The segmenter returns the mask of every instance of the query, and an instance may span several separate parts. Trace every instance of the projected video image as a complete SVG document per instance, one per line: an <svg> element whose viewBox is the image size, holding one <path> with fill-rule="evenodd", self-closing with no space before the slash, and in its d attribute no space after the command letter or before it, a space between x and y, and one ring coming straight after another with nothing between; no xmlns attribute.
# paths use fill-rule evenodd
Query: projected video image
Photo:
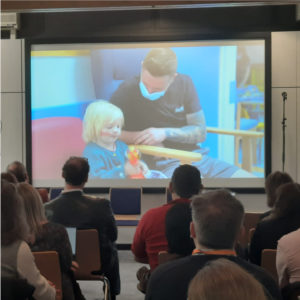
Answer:
<svg viewBox="0 0 300 300"><path fill-rule="evenodd" d="M175 168L181 164L192 164L198 167L203 178L255 178L264 177L264 123L265 53L263 41L216 41L212 42L153 44L118 44L36 45L31 50L32 163L33 179L37 182L59 179L61 175L61 167L69 156L85 156L90 163L90 180L115 179L163 179L170 178Z"/></svg>

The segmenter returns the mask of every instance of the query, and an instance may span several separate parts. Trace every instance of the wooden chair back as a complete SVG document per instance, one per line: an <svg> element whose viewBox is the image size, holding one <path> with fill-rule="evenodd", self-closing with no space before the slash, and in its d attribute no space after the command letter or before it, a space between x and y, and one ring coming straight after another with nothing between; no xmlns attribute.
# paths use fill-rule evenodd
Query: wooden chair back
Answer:
<svg viewBox="0 0 300 300"><path fill-rule="evenodd" d="M103 282L104 286L104 299L107 300L111 299L110 290L110 286L109 281L101 272L101 267L100 246L98 232L96 229L81 229L77 230L76 239L76 260L79 265L79 269L75 271L75 276L76 280L98 280Z"/></svg>
<svg viewBox="0 0 300 300"><path fill-rule="evenodd" d="M276 258L277 250L275 249L263 249L261 259L261 267L265 269L274 279L277 283L278 282L278 278L276 266Z"/></svg>
<svg viewBox="0 0 300 300"><path fill-rule="evenodd" d="M41 274L55 285L56 289L59 289L61 292L57 299L62 299L62 286L61 271L60 267L59 256L57 252L55 251L41 251L37 252L33 252L34 257L37 268L39 269Z"/></svg>
<svg viewBox="0 0 300 300"><path fill-rule="evenodd" d="M159 265L167 262L178 258L180 257L179 255L174 253L170 253L166 251L162 251L158 253L158 263Z"/></svg>
<svg viewBox="0 0 300 300"><path fill-rule="evenodd" d="M93 271L99 271L101 268L100 250L98 233L96 229L89 229L83 230L77 230L76 237L76 260L79 265L79 269L75 272L75 276L77 280L93 280L97 279L97 275L92 274Z"/></svg>
<svg viewBox="0 0 300 300"><path fill-rule="evenodd" d="M248 246L249 236L249 232L251 228L256 228L256 226L260 219L261 213L251 212L247 212L249 213L245 213L244 221L245 233L244 235L240 237L238 241L239 241L242 247L246 247Z"/></svg>

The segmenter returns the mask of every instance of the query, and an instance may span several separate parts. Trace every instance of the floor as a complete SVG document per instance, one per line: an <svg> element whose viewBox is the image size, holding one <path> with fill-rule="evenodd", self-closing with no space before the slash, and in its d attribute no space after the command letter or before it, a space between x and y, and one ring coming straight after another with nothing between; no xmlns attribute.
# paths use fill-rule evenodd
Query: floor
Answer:
<svg viewBox="0 0 300 300"><path fill-rule="evenodd" d="M144 299L144 294L137 290L136 285L137 285L136 272L143 264L135 262L131 251L127 250L119 250L120 273L121 279L121 295L117 296L117 300L140 300ZM86 300L103 300L102 283L95 281L78 281L80 285L83 294L86 298Z"/></svg>

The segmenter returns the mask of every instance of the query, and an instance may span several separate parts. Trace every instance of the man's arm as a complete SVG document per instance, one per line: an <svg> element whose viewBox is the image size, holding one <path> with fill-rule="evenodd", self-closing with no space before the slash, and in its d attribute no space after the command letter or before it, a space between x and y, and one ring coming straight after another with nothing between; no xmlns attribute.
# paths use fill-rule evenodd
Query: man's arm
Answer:
<svg viewBox="0 0 300 300"><path fill-rule="evenodd" d="M203 110L190 114L186 115L187 124L189 125L179 128L149 128L135 134L134 144L156 145L159 144L165 140L169 140L171 141L192 144L203 142L206 138L206 124L204 115Z"/></svg>

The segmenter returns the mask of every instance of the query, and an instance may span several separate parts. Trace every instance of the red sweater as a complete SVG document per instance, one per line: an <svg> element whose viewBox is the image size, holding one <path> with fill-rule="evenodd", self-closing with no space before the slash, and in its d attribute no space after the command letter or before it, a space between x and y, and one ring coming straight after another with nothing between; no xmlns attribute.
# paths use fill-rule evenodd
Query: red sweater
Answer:
<svg viewBox="0 0 300 300"><path fill-rule="evenodd" d="M140 221L137 227L131 249L133 253L136 257L142 259L147 257L152 272L157 266L158 264L158 253L161 251L168 251L168 246L165 233L165 219L167 212L174 204L179 203L190 203L190 200L181 198L181 199L172 200L172 201L162 206L148 210L143 216Z"/></svg>

